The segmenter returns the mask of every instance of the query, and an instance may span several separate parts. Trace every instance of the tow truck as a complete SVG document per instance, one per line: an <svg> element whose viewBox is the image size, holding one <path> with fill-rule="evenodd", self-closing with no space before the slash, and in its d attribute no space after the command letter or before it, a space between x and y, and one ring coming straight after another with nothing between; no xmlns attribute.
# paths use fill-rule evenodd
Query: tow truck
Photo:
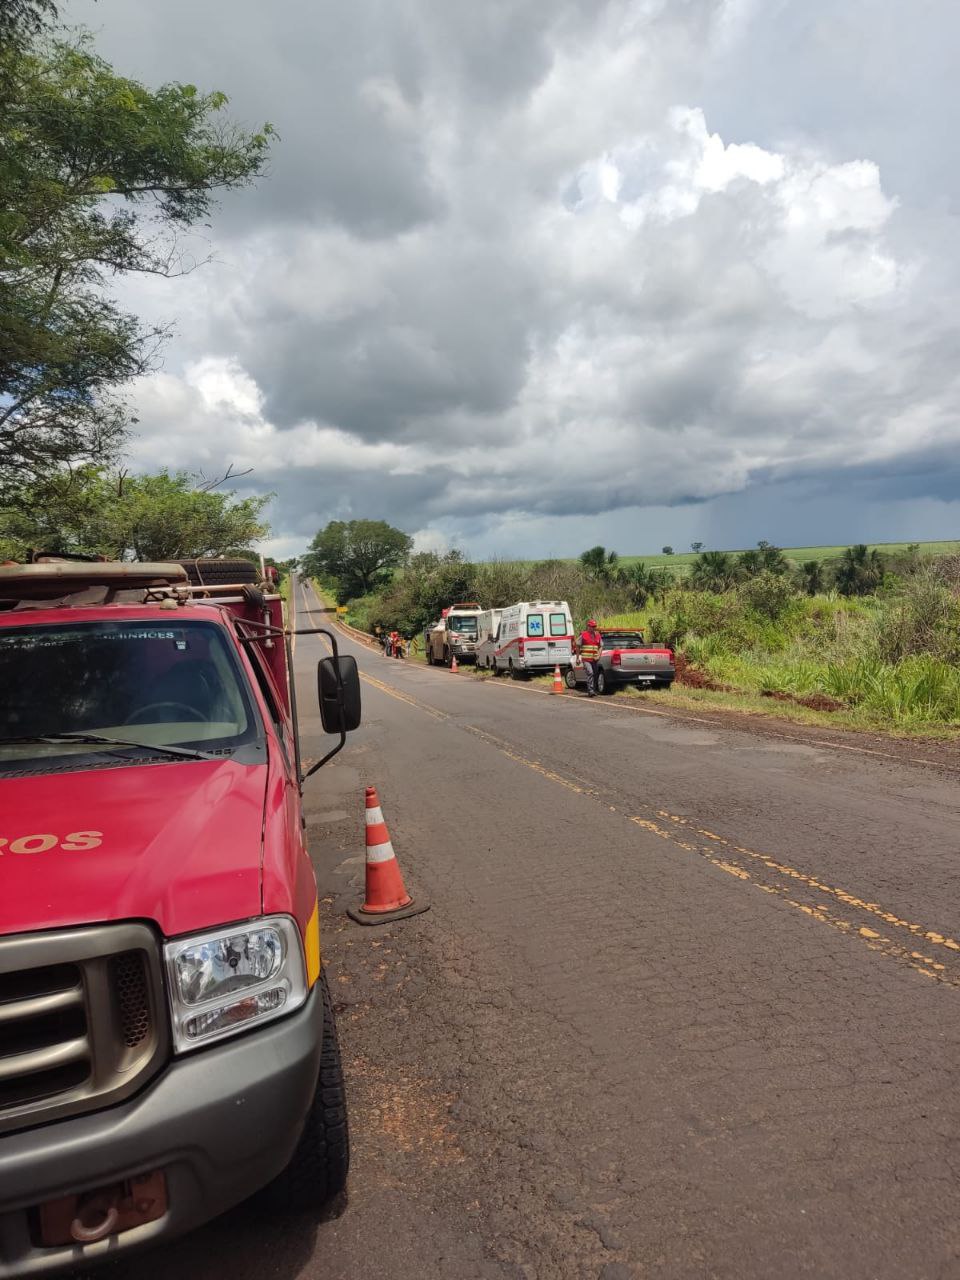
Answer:
<svg viewBox="0 0 960 1280"><path fill-rule="evenodd" d="M339 750L361 717L357 666L323 627L332 653L317 666L322 729L339 741L309 770L302 766L289 633L272 583L196 584L180 564L86 563L50 560L0 567L0 1235L0 1278L52 1275L113 1258L191 1229L260 1190L279 1208L314 1208L344 1188L349 1160L346 1106L334 1014L321 960L316 882L306 846L301 794L304 781Z"/></svg>
<svg viewBox="0 0 960 1280"><path fill-rule="evenodd" d="M426 662L431 665L451 666L455 657L460 664L476 662L478 643L478 618L482 611L481 606L475 602L460 602L443 609L440 620L425 632Z"/></svg>

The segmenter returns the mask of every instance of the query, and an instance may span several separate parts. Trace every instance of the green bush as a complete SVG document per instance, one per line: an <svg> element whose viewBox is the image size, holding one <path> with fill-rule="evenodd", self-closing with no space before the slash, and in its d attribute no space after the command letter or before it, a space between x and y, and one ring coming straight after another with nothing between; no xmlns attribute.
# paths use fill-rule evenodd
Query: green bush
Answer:
<svg viewBox="0 0 960 1280"><path fill-rule="evenodd" d="M922 568L901 584L900 588L890 599L884 600L877 618L875 640L877 652L888 662L894 662L911 655L930 654L948 662L960 662L960 600L934 568Z"/></svg>
<svg viewBox="0 0 960 1280"><path fill-rule="evenodd" d="M740 588L740 594L746 605L760 616L775 621L783 617L789 608L797 599L797 593L789 577L782 573L767 570L763 570L745 582Z"/></svg>

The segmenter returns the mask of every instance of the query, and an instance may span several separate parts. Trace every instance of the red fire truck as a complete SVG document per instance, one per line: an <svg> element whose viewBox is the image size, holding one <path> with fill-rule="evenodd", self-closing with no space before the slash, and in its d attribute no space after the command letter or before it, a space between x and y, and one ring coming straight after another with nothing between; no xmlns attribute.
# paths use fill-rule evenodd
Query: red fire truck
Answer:
<svg viewBox="0 0 960 1280"><path fill-rule="evenodd" d="M354 659L338 654L335 634L326 631L334 656L319 661L318 692L323 729L339 742L306 774L301 765L290 643L272 584L220 581L214 586L180 565L48 561L0 569L0 1277L50 1274L105 1259L194 1227L264 1187L280 1206L316 1206L342 1190L348 1167L347 1119L334 1015L321 963L316 883L306 846L300 791L305 778L340 749L360 720L359 680Z"/></svg>

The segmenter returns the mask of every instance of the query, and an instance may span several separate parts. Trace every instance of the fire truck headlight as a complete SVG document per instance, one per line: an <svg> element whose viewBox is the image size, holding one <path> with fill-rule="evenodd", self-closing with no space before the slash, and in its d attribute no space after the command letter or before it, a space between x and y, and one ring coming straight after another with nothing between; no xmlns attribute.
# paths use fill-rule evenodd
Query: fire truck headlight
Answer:
<svg viewBox="0 0 960 1280"><path fill-rule="evenodd" d="M168 942L164 949L168 980L175 1052L189 1051L295 1010L305 1002L308 988L303 946L296 922L290 917L276 916Z"/></svg>

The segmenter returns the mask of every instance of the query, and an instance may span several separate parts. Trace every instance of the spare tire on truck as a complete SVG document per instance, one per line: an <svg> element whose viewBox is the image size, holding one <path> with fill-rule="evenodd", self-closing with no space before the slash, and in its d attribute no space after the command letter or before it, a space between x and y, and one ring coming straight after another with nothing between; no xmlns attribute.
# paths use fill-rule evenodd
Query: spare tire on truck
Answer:
<svg viewBox="0 0 960 1280"><path fill-rule="evenodd" d="M195 586L213 586L257 583L260 579L259 568L251 561L244 559L231 559L202 558L189 560L185 559L175 562L182 565L187 572L190 583Z"/></svg>

